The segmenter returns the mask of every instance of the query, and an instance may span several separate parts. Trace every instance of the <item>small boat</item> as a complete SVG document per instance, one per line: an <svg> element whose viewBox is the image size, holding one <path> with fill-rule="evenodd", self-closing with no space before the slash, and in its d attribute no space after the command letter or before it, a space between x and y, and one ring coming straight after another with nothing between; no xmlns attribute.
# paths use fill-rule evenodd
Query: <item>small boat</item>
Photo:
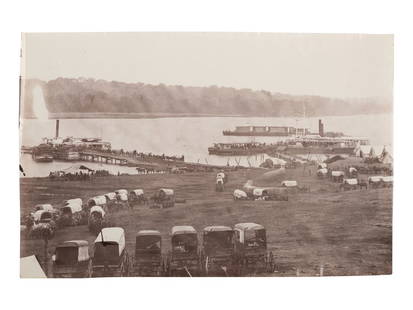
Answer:
<svg viewBox="0 0 413 310"><path fill-rule="evenodd" d="M53 160L53 156L49 154L33 154L32 157L34 161L39 162L52 162Z"/></svg>

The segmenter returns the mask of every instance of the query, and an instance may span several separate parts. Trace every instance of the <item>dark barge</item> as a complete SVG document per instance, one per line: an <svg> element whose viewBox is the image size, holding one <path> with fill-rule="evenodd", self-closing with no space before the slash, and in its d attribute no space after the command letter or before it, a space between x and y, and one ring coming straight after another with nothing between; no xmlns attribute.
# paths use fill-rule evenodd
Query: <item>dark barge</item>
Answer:
<svg viewBox="0 0 413 310"><path fill-rule="evenodd" d="M283 126L237 126L234 131L228 130L224 130L223 133L224 136L273 136L284 137L298 135L304 135L309 133L309 130L305 128L299 128Z"/></svg>

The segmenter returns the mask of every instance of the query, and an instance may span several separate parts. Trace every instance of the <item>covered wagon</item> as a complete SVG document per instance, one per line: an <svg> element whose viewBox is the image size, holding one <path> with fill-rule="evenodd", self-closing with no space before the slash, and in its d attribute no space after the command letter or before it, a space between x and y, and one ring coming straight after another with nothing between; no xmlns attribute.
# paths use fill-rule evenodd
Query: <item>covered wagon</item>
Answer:
<svg viewBox="0 0 413 310"><path fill-rule="evenodd" d="M164 208L173 207L175 203L175 194L173 189L162 188L151 197L154 202L153 208Z"/></svg>
<svg viewBox="0 0 413 310"><path fill-rule="evenodd" d="M160 232L156 230L142 230L137 233L136 237L135 252L132 265L131 274L135 276L161 276L163 273L163 259L161 250L162 248L162 238Z"/></svg>
<svg viewBox="0 0 413 310"><path fill-rule="evenodd" d="M130 192L129 197L129 201L131 205L136 204L141 204L146 203L146 198L145 198L143 189L136 189L131 191Z"/></svg>
<svg viewBox="0 0 413 310"><path fill-rule="evenodd" d="M116 201L116 195L118 195L114 192L110 192L103 195L106 197L107 203Z"/></svg>
<svg viewBox="0 0 413 310"><path fill-rule="evenodd" d="M105 196L103 195L99 195L101 196L96 196L89 199L87 203L88 208L91 208L95 206L99 206L103 207L106 206L107 200Z"/></svg>
<svg viewBox="0 0 413 310"><path fill-rule="evenodd" d="M320 178L326 178L328 175L328 169L326 168L320 168L322 169L318 169L317 172L317 177Z"/></svg>
<svg viewBox="0 0 413 310"><path fill-rule="evenodd" d="M343 180L345 175L344 171L333 170L332 172L331 170L331 178L333 182L338 182L342 183Z"/></svg>
<svg viewBox="0 0 413 310"><path fill-rule="evenodd" d="M234 200L248 200L248 196L246 192L242 190L239 189L235 189L233 195Z"/></svg>
<svg viewBox="0 0 413 310"><path fill-rule="evenodd" d="M88 227L90 232L96 233L100 232L100 231L105 225L105 213L104 209L100 206L94 206L90 209L90 213L88 219Z"/></svg>
<svg viewBox="0 0 413 310"><path fill-rule="evenodd" d="M281 186L288 188L296 188L298 185L297 181L293 180L285 180L281 182Z"/></svg>
<svg viewBox="0 0 413 310"><path fill-rule="evenodd" d="M53 220L53 214L51 211L43 210L38 210L33 213L32 214L33 220L35 224L40 223L45 223L49 222Z"/></svg>
<svg viewBox="0 0 413 310"><path fill-rule="evenodd" d="M32 218L31 224L27 226L28 232L28 236L31 238L42 238L42 239L46 238L50 239L54 236L56 229L56 223L53 219L53 215L51 212L43 210L38 210L31 215L31 220Z"/></svg>
<svg viewBox="0 0 413 310"><path fill-rule="evenodd" d="M129 206L129 202L128 191L125 189L120 189L115 191L116 195L116 206L119 207L127 207Z"/></svg>
<svg viewBox="0 0 413 310"><path fill-rule="evenodd" d="M288 188L284 187L267 187L263 188L257 187L253 189L253 196L255 200L278 200L287 201L288 199Z"/></svg>
<svg viewBox="0 0 413 310"><path fill-rule="evenodd" d="M73 199L65 202L64 206L61 209L61 215L59 221L59 222L61 226L65 226L78 225L83 224L85 215L82 208L81 199Z"/></svg>
<svg viewBox="0 0 413 310"><path fill-rule="evenodd" d="M369 186L374 187L372 188L377 188L382 186L383 185L382 178L383 180L383 176L369 176L368 179Z"/></svg>
<svg viewBox="0 0 413 310"><path fill-rule="evenodd" d="M382 181L382 185L385 187L392 187L393 185L393 176L383 176L381 180Z"/></svg>
<svg viewBox="0 0 413 310"><path fill-rule="evenodd" d="M94 243L94 251L92 261L92 277L127 276L129 272L129 257L126 248L125 233L123 228L119 227L112 227L108 228L103 228L98 235Z"/></svg>
<svg viewBox="0 0 413 310"><path fill-rule="evenodd" d="M34 207L34 211L44 210L45 211L54 212L58 211L50 204L38 204Z"/></svg>
<svg viewBox="0 0 413 310"><path fill-rule="evenodd" d="M116 195L122 195L120 194L128 195L128 191L125 189L119 189L115 191Z"/></svg>
<svg viewBox="0 0 413 310"><path fill-rule="evenodd" d="M349 167L347 171L348 175L348 177L353 178L357 178L358 174L358 170L354 167Z"/></svg>
<svg viewBox="0 0 413 310"><path fill-rule="evenodd" d="M168 255L166 265L167 275L173 275L180 274L189 276L196 275L200 275L202 270L201 265L200 254L198 250L198 239L196 230L191 226L173 226L171 233L171 250Z"/></svg>
<svg viewBox="0 0 413 310"><path fill-rule="evenodd" d="M72 240L70 241L66 241L60 244L56 247L54 255L52 256L53 266L53 276L56 278L78 278L89 277L91 274L91 260L89 254L89 245L87 241L83 240Z"/></svg>
<svg viewBox="0 0 413 310"><path fill-rule="evenodd" d="M343 183L340 186L341 189L344 190L353 190L357 189L358 185L358 180L355 178L346 178L348 179L343 179Z"/></svg>
<svg viewBox="0 0 413 310"><path fill-rule="evenodd" d="M267 250L266 230L262 225L254 223L239 223L234 226L235 236L235 259L239 269L239 274L243 275L247 273L266 272L273 272L274 268L274 262L273 253Z"/></svg>
<svg viewBox="0 0 413 310"><path fill-rule="evenodd" d="M224 179L222 178L218 178L216 179L215 190L218 192L222 192L224 189Z"/></svg>
<svg viewBox="0 0 413 310"><path fill-rule="evenodd" d="M64 201L63 206L72 205L78 205L82 206L83 203L81 198L73 198L75 199L71 199Z"/></svg>
<svg viewBox="0 0 413 310"><path fill-rule="evenodd" d="M117 194L114 192L110 192L105 194L104 195L106 199L106 206L108 210L111 210L117 206L118 202L117 198Z"/></svg>
<svg viewBox="0 0 413 310"><path fill-rule="evenodd" d="M237 270L235 263L234 250L234 231L231 227L223 226L208 226L203 229L203 244L201 256L202 260L202 265L205 275L232 275L236 274Z"/></svg>

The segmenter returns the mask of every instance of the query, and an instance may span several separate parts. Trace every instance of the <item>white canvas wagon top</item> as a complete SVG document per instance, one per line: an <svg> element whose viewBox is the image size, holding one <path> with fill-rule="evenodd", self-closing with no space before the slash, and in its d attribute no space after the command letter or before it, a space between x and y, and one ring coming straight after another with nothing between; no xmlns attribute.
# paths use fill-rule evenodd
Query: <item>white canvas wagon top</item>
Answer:
<svg viewBox="0 0 413 310"><path fill-rule="evenodd" d="M51 216L51 212L46 210L38 210L33 213L32 214L34 221L37 222L41 220L42 215L46 213L50 214L50 218Z"/></svg>
<svg viewBox="0 0 413 310"><path fill-rule="evenodd" d="M71 213L81 212L82 210L82 205L76 204L69 204L65 205L62 209L65 210L69 210L68 209L72 212Z"/></svg>
<svg viewBox="0 0 413 310"><path fill-rule="evenodd" d="M222 172L221 172L217 174L216 178L225 178L225 174Z"/></svg>
<svg viewBox="0 0 413 310"><path fill-rule="evenodd" d="M136 190L132 190L131 193L133 193L137 196L145 195L144 194L144 193L143 189L134 189Z"/></svg>
<svg viewBox="0 0 413 310"><path fill-rule="evenodd" d="M254 188L253 191L253 195L256 196L262 196L262 194L264 190L264 188Z"/></svg>
<svg viewBox="0 0 413 310"><path fill-rule="evenodd" d="M118 196L119 200L123 201L127 201L128 199L128 198L127 194L126 194L122 192L123 193L118 194Z"/></svg>
<svg viewBox="0 0 413 310"><path fill-rule="evenodd" d="M254 223L239 223L234 226L235 229L244 230L257 230L266 229L262 225Z"/></svg>
<svg viewBox="0 0 413 310"><path fill-rule="evenodd" d="M82 206L82 199L80 198L74 198L76 199L71 199L67 200L64 202L64 206L71 205L78 205Z"/></svg>
<svg viewBox="0 0 413 310"><path fill-rule="evenodd" d="M340 176L344 176L344 172L342 171L333 171L332 170L331 175L336 177Z"/></svg>
<svg viewBox="0 0 413 310"><path fill-rule="evenodd" d="M370 176L368 179L369 182L374 182L372 183L381 182L383 178L383 177L384 176Z"/></svg>
<svg viewBox="0 0 413 310"><path fill-rule="evenodd" d="M141 236L152 235L159 236L162 234L159 231L155 230L140 230L137 234L137 236Z"/></svg>
<svg viewBox="0 0 413 310"><path fill-rule="evenodd" d="M326 168L322 168L320 169L319 170L318 168L317 173L327 174L328 173L328 169Z"/></svg>
<svg viewBox="0 0 413 310"><path fill-rule="evenodd" d="M226 231L230 231L234 230L230 227L226 226L208 226L203 229L204 232L211 232Z"/></svg>
<svg viewBox="0 0 413 310"><path fill-rule="evenodd" d="M119 255L121 255L125 247L125 236L124 229L120 227L110 227L108 228L103 228L99 234L98 235L94 243L111 242L117 243L118 245L119 251Z"/></svg>
<svg viewBox="0 0 413 310"><path fill-rule="evenodd" d="M173 189L169 189L163 188L158 191L161 192L162 192L169 196L174 195L174 191Z"/></svg>
<svg viewBox="0 0 413 310"><path fill-rule="evenodd" d="M383 176L382 179L383 182L389 183L393 182L393 176Z"/></svg>
<svg viewBox="0 0 413 310"><path fill-rule="evenodd" d="M42 210L51 212L55 211L54 207L50 204L37 204L34 209L36 210L34 211Z"/></svg>
<svg viewBox="0 0 413 310"><path fill-rule="evenodd" d="M286 180L282 182L281 185L285 187L296 187L297 185L297 181L290 181Z"/></svg>
<svg viewBox="0 0 413 310"><path fill-rule="evenodd" d="M353 167L350 167L349 170L350 174L352 172L357 172L357 169Z"/></svg>
<svg viewBox="0 0 413 310"><path fill-rule="evenodd" d="M107 200L115 200L116 198L116 193L114 192L109 192L111 193L107 193L103 196L105 196Z"/></svg>
<svg viewBox="0 0 413 310"><path fill-rule="evenodd" d="M247 195L244 191L237 189L235 189L233 195L235 196L233 197L242 198L246 198L247 196Z"/></svg>
<svg viewBox="0 0 413 310"><path fill-rule="evenodd" d="M125 189L118 189L120 190L116 190L115 193L119 195L123 194L127 195L128 193L129 192Z"/></svg>
<svg viewBox="0 0 413 310"><path fill-rule="evenodd" d="M107 201L106 202L106 197L102 195L100 196L96 196L89 199L88 204L89 206L93 201L94 205L98 206L101 205L105 205Z"/></svg>
<svg viewBox="0 0 413 310"><path fill-rule="evenodd" d="M356 185L358 184L358 180L356 178L352 178L350 179L345 179L344 178L343 183L351 185Z"/></svg>
<svg viewBox="0 0 413 310"><path fill-rule="evenodd" d="M183 234L195 234L197 233L195 229L191 226L173 226L172 229L171 233L172 235Z"/></svg>

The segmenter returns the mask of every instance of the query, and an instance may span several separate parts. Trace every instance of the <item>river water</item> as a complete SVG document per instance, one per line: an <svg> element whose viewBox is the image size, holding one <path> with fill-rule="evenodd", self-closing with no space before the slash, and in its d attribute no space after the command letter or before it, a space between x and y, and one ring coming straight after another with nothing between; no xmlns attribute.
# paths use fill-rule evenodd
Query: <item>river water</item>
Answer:
<svg viewBox="0 0 413 310"><path fill-rule="evenodd" d="M223 136L222 131L228 129L234 130L235 126L247 125L308 127L312 132L318 132L318 118L299 119L295 118L258 117L254 118L238 117L186 117L182 118L128 119L60 119L60 136L89 137L99 137L111 143L113 149L135 150L139 152L170 155L185 156L185 161L223 165L227 164L236 165L236 160L242 165L258 166L267 156L235 157L225 157L208 155L208 147L217 142L249 142L253 141L271 143L283 139L278 137L247 137ZM368 138L377 153L381 152L384 145L391 153L393 130L392 115L385 114L381 115L366 115L321 117L326 131L336 131L343 132L347 135ZM43 137L52 137L55 133L55 120L24 119L21 123L21 145L32 146L39 144ZM24 154L21 158L21 163L28 177L36 177L47 176L49 172L68 168L75 164L67 162L39 163L32 161L30 155ZM129 167L91 163L84 164L93 169L106 169L114 173L136 173L136 169Z"/></svg>

